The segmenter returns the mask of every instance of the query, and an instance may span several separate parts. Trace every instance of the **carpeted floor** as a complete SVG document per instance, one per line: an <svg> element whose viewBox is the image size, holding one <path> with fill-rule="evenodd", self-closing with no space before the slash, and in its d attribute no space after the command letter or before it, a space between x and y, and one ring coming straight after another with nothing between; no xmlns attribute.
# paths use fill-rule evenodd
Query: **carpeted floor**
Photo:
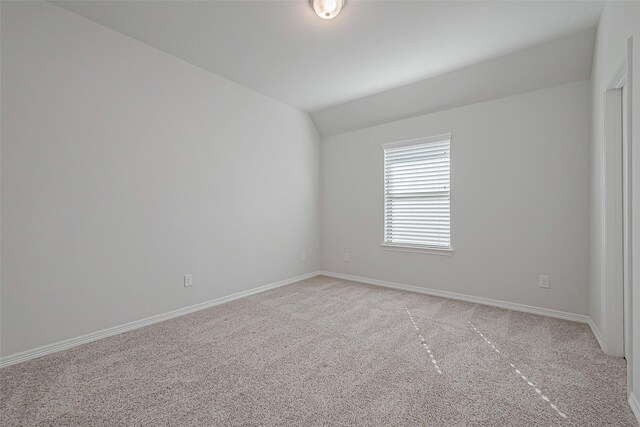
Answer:
<svg viewBox="0 0 640 427"><path fill-rule="evenodd" d="M637 425L625 397L625 360L604 355L587 325L406 292L391 290L324 277L318 277L0 370L1 389L0 404L2 426L53 425L104 426L122 425L251 426L255 425L328 426L535 426L559 425L586 426Z"/></svg>

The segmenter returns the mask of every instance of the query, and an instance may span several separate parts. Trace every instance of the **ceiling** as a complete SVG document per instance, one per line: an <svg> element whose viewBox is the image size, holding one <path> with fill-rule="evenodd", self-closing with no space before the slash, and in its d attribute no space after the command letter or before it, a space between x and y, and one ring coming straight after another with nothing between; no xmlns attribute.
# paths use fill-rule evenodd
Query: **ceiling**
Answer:
<svg viewBox="0 0 640 427"><path fill-rule="evenodd" d="M384 123L495 99L590 79L595 44L596 30L592 29L547 42L437 76L311 113L311 117L322 135L327 136L373 126Z"/></svg>
<svg viewBox="0 0 640 427"><path fill-rule="evenodd" d="M282 1L109 1L54 1L58 5L261 93L308 112L314 112L439 75L544 42L596 27L602 7L602 1L382 1L350 0L340 15L332 20L322 20L316 16L306 0Z"/></svg>

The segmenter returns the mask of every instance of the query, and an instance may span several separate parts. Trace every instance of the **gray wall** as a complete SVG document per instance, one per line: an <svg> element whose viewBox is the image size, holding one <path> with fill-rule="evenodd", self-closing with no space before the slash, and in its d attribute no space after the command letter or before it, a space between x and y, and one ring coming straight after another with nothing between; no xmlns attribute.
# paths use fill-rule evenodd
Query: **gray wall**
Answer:
<svg viewBox="0 0 640 427"><path fill-rule="evenodd" d="M320 138L309 116L48 3L2 3L2 105L1 224L2 230L1 355L7 355L307 273L319 269L319 174ZM194 273L194 287L183 288L183 273ZM309 260L301 262L301 252L306 252Z"/></svg>
<svg viewBox="0 0 640 427"><path fill-rule="evenodd" d="M322 243L323 267L330 271L583 314L588 314L590 96L588 80L426 115L325 138L323 146L323 210ZM452 257L389 251L381 248L383 225L383 193L382 144L448 133L452 134L451 148L452 242L455 252ZM539 274L551 275L551 289L541 289L536 282ZM350 262L343 262L344 252L350 253Z"/></svg>

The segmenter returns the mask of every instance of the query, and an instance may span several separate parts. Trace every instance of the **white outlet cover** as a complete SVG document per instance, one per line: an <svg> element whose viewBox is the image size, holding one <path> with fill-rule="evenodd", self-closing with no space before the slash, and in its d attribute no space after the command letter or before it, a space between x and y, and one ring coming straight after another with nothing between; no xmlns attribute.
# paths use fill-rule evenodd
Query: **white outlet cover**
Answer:
<svg viewBox="0 0 640 427"><path fill-rule="evenodd" d="M540 275L538 281L538 283L539 287L544 288L549 288L550 286L550 277L546 275Z"/></svg>
<svg viewBox="0 0 640 427"><path fill-rule="evenodd" d="M185 274L184 277L184 287L189 287L193 285L193 274Z"/></svg>
<svg viewBox="0 0 640 427"><path fill-rule="evenodd" d="M307 255L306 252L303 252L301 256L301 260L304 261L308 260L307 259Z"/></svg>
<svg viewBox="0 0 640 427"><path fill-rule="evenodd" d="M344 256L343 260L345 261L343 262L349 262L349 253L345 253Z"/></svg>

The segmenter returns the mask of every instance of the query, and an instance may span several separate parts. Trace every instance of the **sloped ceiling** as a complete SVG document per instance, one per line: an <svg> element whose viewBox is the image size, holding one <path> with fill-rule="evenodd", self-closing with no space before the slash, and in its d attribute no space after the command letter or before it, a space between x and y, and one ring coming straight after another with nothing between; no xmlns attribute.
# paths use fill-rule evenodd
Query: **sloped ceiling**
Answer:
<svg viewBox="0 0 640 427"><path fill-rule="evenodd" d="M593 36L602 8L601 1L382 1L350 0L338 18L328 21L317 18L306 0L278 1L162 1L62 0L53 3L263 94L310 113L322 133L326 135L444 108L587 77L590 73ZM545 43L577 33L582 34L552 43Z"/></svg>
<svg viewBox="0 0 640 427"><path fill-rule="evenodd" d="M595 38L595 30L588 30L583 32L532 47L435 77L315 112L311 115L321 134L325 136L363 128L387 122L512 95L518 94L590 78Z"/></svg>

